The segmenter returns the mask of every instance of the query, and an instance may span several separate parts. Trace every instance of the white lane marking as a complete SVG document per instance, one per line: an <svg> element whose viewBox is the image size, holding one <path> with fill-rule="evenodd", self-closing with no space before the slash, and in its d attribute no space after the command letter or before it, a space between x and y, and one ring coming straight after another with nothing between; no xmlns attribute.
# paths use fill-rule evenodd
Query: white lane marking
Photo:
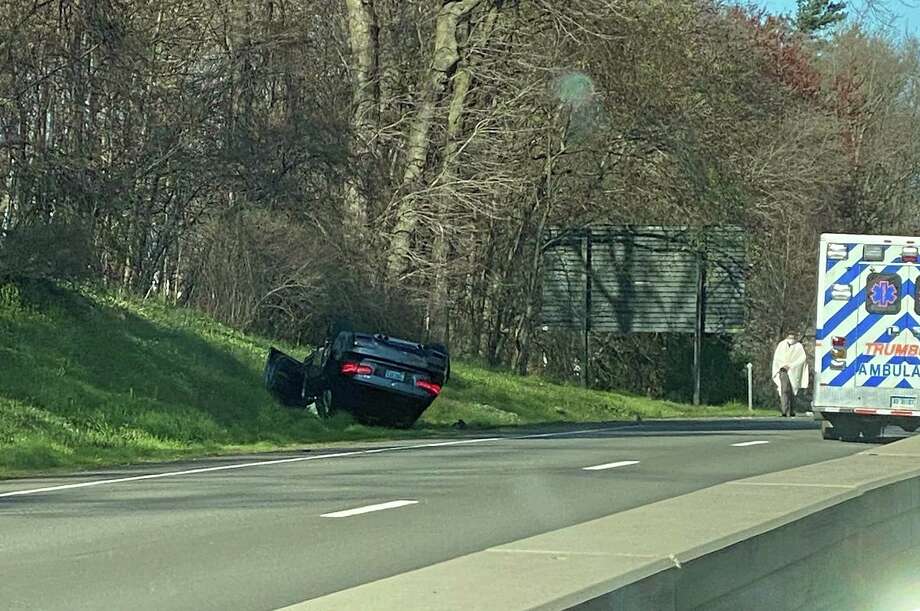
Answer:
<svg viewBox="0 0 920 611"><path fill-rule="evenodd" d="M319 517L332 518L341 518L389 509L397 508L417 504L418 500L397 500L335 512L323 514Z"/></svg>
<svg viewBox="0 0 920 611"><path fill-rule="evenodd" d="M349 452L264 461L252 462L167 472L101 480L95 480L71 484L52 486L34 489L19 490L0 494L0 498L72 489L98 486L103 485L187 475L227 470L231 470L268 465L298 462L356 455L364 453L363 451Z"/></svg>
<svg viewBox="0 0 920 611"><path fill-rule="evenodd" d="M639 463L641 461L633 460L628 460L624 461L621 461L586 467L581 470L592 471L603 470L634 465Z"/></svg>
<svg viewBox="0 0 920 611"><path fill-rule="evenodd" d="M626 426L622 426L606 428L602 428L586 429L571 431L524 435L510 437L514 439L525 439L551 437L557 436L574 435L586 434L596 432L612 431L632 428L636 425L628 425Z"/></svg>
<svg viewBox="0 0 920 611"><path fill-rule="evenodd" d="M733 447L745 447L761 445L769 444L771 442L763 440L744 442L732 444Z"/></svg>
<svg viewBox="0 0 920 611"><path fill-rule="evenodd" d="M429 443L410 446L405 447L405 449L416 449L438 447L460 445L495 441L505 439L507 439L502 437L491 437L489 438L482 438L466 440L442 442Z"/></svg>
<svg viewBox="0 0 920 611"><path fill-rule="evenodd" d="M603 431L613 431L631 427L631 425L614 427L561 432L536 435L480 438L392 447L280 459L259 461L190 469L117 478L97 480L0 493L0 498L4 498L91 487L137 481L148 480L264 466L380 453L491 442L509 439L523 439L535 437L546 437L572 435Z"/></svg>
<svg viewBox="0 0 920 611"><path fill-rule="evenodd" d="M362 454L370 454L395 451L400 450L421 449L425 448L449 446L489 442L505 439L501 437L491 437L489 438L480 438L465 440L442 442L421 444L408 446L402 446L388 447L361 451Z"/></svg>

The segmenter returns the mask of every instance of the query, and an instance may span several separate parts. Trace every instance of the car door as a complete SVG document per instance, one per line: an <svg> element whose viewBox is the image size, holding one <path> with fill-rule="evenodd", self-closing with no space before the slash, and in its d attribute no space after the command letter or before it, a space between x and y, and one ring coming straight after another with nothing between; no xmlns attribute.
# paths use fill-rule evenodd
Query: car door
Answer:
<svg viewBox="0 0 920 611"><path fill-rule="evenodd" d="M304 364L271 346L267 359L263 375L264 384L267 390L280 402L285 405L294 407L307 405L304 396Z"/></svg>

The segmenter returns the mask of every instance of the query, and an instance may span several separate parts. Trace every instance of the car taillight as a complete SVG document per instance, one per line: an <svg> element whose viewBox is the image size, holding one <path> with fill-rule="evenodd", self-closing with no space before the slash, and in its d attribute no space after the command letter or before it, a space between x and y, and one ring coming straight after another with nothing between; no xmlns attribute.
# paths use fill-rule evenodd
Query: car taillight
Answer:
<svg viewBox="0 0 920 611"><path fill-rule="evenodd" d="M369 366L354 362L342 362L340 369L341 374L346 375L372 375L374 370Z"/></svg>
<svg viewBox="0 0 920 611"><path fill-rule="evenodd" d="M437 396L441 391L441 385L431 382L427 380L416 380L416 387L420 388L426 391L433 396Z"/></svg>

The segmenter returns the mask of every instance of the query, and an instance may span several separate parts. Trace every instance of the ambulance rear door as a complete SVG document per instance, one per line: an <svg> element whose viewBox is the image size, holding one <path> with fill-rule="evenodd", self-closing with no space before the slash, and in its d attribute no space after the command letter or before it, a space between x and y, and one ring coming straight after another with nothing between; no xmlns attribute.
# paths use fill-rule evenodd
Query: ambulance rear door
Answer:
<svg viewBox="0 0 920 611"><path fill-rule="evenodd" d="M857 407L868 410L912 410L916 408L920 376L920 303L917 299L918 274L916 245L910 243L900 244L864 244L860 263L865 267L859 278L859 295L861 303L858 312L858 324L851 342L847 342L853 353L848 373L855 381Z"/></svg>

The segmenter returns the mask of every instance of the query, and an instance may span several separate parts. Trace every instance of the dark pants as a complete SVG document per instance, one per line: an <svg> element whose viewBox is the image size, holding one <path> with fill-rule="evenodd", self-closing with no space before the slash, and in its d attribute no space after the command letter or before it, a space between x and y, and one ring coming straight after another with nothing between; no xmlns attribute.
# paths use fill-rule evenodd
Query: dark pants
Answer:
<svg viewBox="0 0 920 611"><path fill-rule="evenodd" d="M786 371L779 371L780 387L781 411L782 417L790 417L795 415L794 401L795 397L792 386Z"/></svg>

